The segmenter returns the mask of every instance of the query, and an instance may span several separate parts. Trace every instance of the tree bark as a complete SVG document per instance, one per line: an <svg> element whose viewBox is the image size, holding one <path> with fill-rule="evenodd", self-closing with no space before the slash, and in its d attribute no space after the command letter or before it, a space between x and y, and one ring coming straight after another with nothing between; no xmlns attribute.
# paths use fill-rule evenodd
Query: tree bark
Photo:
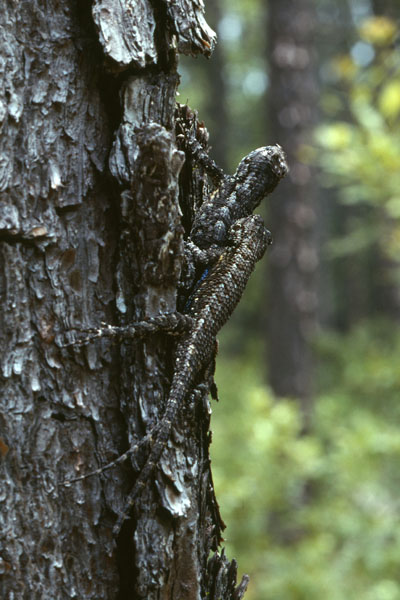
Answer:
<svg viewBox="0 0 400 600"><path fill-rule="evenodd" d="M271 199L269 218L269 225L274 234L274 244L270 255L268 284L270 292L269 297L268 336L270 381L273 389L277 395L294 397L301 400L306 414L311 393L312 361L310 346L310 337L314 329L317 305L316 280L318 261L315 236L316 213L314 203L315 185L310 167L301 160L299 154L302 144L306 142L316 118L316 83L313 50L313 40L315 19L313 3L308 0L269 2L269 29L270 85L269 105L272 141L277 141L284 147L287 154L290 173Z"/></svg>
<svg viewBox="0 0 400 600"><path fill-rule="evenodd" d="M215 36L204 21L202 1L159 2L95 0L94 4L61 0L16 2L6 0L0 16L1 75L4 83L0 91L1 138L0 185L1 198L0 233L2 297L0 451L2 469L0 527L1 598L156 599L242 598L246 580L236 589L236 565L217 553L206 567L210 549L217 549L222 525L213 494L208 454L208 410L205 390L196 391L182 414L153 478L116 541L110 532L147 453L136 454L131 462L65 487L63 481L90 471L113 460L144 435L161 417L173 368L171 340L161 335L141 342L113 344L103 340L81 347L64 347L71 330L97 326L103 321L120 324L174 309L182 259L183 231L180 221L178 177L184 158L175 143L175 104L177 52L211 54Z"/></svg>

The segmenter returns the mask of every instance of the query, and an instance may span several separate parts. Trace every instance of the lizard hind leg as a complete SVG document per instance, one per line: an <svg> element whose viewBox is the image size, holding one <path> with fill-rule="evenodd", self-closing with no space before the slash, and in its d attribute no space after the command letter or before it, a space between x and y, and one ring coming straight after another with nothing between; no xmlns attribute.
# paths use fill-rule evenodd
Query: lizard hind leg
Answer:
<svg viewBox="0 0 400 600"><path fill-rule="evenodd" d="M172 424L171 420L167 419L163 419L161 427L158 434L154 439L154 444L150 451L149 456L136 481L133 488L126 501L122 512L118 517L113 529L113 533L115 537L118 535L125 520L128 518L137 498L142 492L154 470L167 442L171 432Z"/></svg>
<svg viewBox="0 0 400 600"><path fill-rule="evenodd" d="M157 427L156 425L152 430L137 443L133 445L125 452L116 459L92 471L77 477L65 480L61 482L61 485L68 487L73 483L83 480L96 475L99 475L105 471L115 467L125 461L129 457L138 451L142 447L146 444L151 442L152 438L155 434Z"/></svg>

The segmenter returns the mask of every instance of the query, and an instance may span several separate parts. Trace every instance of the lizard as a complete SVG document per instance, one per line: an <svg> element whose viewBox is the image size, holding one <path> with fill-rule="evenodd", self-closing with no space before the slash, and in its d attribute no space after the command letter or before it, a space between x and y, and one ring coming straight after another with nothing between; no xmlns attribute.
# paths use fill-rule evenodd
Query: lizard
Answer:
<svg viewBox="0 0 400 600"><path fill-rule="evenodd" d="M239 219L230 227L225 247L205 278L196 288L190 299L187 314L177 313L165 313L127 327L114 327L109 325L107 329L95 331L92 338L103 334L133 337L161 330L180 335L176 347L174 372L168 398L162 419L144 439L114 462L90 473L64 483L69 483L103 471L115 465L137 449L144 440L153 442L147 459L126 502L126 508L118 518L113 530L114 536L118 534L134 503L155 468L157 462L169 438L174 420L179 408L213 358L216 335L229 318L239 301L257 261L261 259L271 241L271 235L265 227L261 216L255 215Z"/></svg>
<svg viewBox="0 0 400 600"><path fill-rule="evenodd" d="M126 502L126 508L119 517L113 529L114 536L118 534L135 501L151 475L168 440L178 410L195 384L198 377L213 358L216 334L229 318L240 299L256 262L262 258L271 239L271 235L264 226L262 218L258 215L237 220L230 228L227 246L207 276L194 292L187 315L181 315L184 328L189 323L187 316L191 317L192 321L187 333L181 335L176 347L174 372L168 398L161 423L147 459ZM171 316L159 315L158 321L167 324ZM180 320L175 312L174 330Z"/></svg>
<svg viewBox="0 0 400 600"><path fill-rule="evenodd" d="M232 248L232 237L237 228L243 228L242 234L249 234L248 243L254 244L255 231L262 232L261 228L244 221L267 194L271 193L287 171L284 152L279 145L262 147L253 151L241 160L234 175L225 175L210 157L198 141L192 138L186 144L187 151L205 170L217 187L196 212L185 248L186 263L192 270L190 285L185 284L190 296L186 298L183 313L166 313L126 327L119 327L103 324L101 328L85 330L92 336L65 345L80 345L102 335L132 337L143 336L155 331L160 331L183 336L178 345L174 381L180 372L184 381L187 377L184 364L180 364L178 350L190 336L192 319L192 308L199 294L205 303L213 301L216 293L212 288L217 273L225 273L225 291L227 298L219 291L221 306L229 307L226 319L221 322L217 320L212 321L212 315L207 313L207 320L201 323L205 333L209 327L213 340L216 336L215 323L218 331L229 317L240 298L252 269L248 273L242 287L232 286L230 269L236 270L229 258ZM64 482L68 484L102 472L122 462L144 444L155 440L149 458L140 474L128 503L130 507L154 466L154 447L161 453L167 440L178 405L170 393L164 418L147 435L112 462L84 475ZM215 351L212 343L208 349L210 362ZM116 524L114 533L118 532L125 517ZM193 386L192 382L188 387L185 396ZM241 242L244 249L246 243L244 237ZM232 306L231 293L235 299ZM239 248L236 257L241 257ZM165 418L168 425L162 425ZM240 295L235 296L240 288Z"/></svg>

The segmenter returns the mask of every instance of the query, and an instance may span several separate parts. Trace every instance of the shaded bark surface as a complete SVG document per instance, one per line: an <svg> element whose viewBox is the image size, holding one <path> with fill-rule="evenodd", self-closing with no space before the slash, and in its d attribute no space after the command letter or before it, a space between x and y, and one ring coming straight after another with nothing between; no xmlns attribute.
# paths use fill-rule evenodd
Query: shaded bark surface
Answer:
<svg viewBox="0 0 400 600"><path fill-rule="evenodd" d="M98 0L93 3L62 0L15 2L5 0L0 16L1 77L0 100L0 245L2 290L0 448L1 465L0 560L1 598L167 599L242 598L247 580L236 588L236 565L217 553L206 568L210 549L216 550L222 525L213 493L208 454L208 412L207 387L194 392L160 461L159 468L116 541L110 531L146 455L146 449L124 465L66 487L59 482L95 469L116 458L158 421L166 399L173 368L173 340L161 335L139 342L113 344L103 340L83 347L62 347L72 336L70 330L99 325L101 321L121 324L175 308L184 237L179 204L179 176L184 159L175 142L176 52L211 54L215 36L204 21L202 1L166 3ZM198 187L187 167L182 171L181 190ZM181 198L181 205L187 208L192 200Z"/></svg>
<svg viewBox="0 0 400 600"><path fill-rule="evenodd" d="M308 0L269 2L269 42L270 78L269 109L272 141L277 141L286 149L290 173L271 199L268 224L275 235L269 262L269 314L268 318L269 374L272 387L277 395L296 397L303 401L305 411L311 393L312 363L310 348L310 338L314 329L317 305L316 282L318 258L314 230L316 215L314 203L315 189L312 173L308 165L301 161L300 152L315 121L317 92L313 51L313 37L315 33L315 17L313 3Z"/></svg>

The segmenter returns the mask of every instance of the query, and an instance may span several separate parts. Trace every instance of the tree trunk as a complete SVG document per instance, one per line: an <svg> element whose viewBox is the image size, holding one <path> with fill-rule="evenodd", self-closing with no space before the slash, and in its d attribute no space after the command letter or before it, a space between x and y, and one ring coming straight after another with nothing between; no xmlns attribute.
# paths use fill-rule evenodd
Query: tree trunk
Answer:
<svg viewBox="0 0 400 600"><path fill-rule="evenodd" d="M1 70L3 85L0 91L1 139L0 187L1 193L0 240L2 263L2 394L0 420L1 488L1 597L5 599L117 598L158 599L242 598L245 581L235 591L236 565L216 553L206 567L210 549L216 550L222 526L213 494L208 455L208 411L205 391L195 392L160 460L157 470L118 538L113 540L112 528L147 454L143 451L128 463L65 487L62 481L89 472L115 459L147 432L161 416L173 368L171 339L160 335L144 341L114 344L102 340L80 347L64 347L71 330L97 326L103 321L120 324L174 309L182 258L183 236L178 199L178 178L184 157L175 144L175 104L177 52L210 54L215 36L204 21L201 2L164 2L95 0L93 4L66 0L17 3L6 0L0 15Z"/></svg>
<svg viewBox="0 0 400 600"><path fill-rule="evenodd" d="M312 40L314 35L315 17L313 3L308 0L282 0L269 3L270 110L271 140L279 142L286 149L290 173L271 200L268 224L274 233L274 242L269 262L269 330L268 334L270 382L275 393L280 396L291 396L302 400L305 412L311 394L312 360L309 342L314 328L317 305L316 284L316 275L318 263L314 230L316 219L316 213L314 203L315 185L310 167L302 161L298 151L306 141L316 117L316 83Z"/></svg>
<svg viewBox="0 0 400 600"><path fill-rule="evenodd" d="M374 14L379 15L385 16L394 19L400 18L400 8L398 4L397 0L372 0L372 6Z"/></svg>
<svg viewBox="0 0 400 600"><path fill-rule="evenodd" d="M208 92L206 96L205 109L205 114L208 115L208 125L212 133L211 142L211 154L214 159L224 170L228 170L228 150L230 142L229 136L230 130L230 117L228 109L229 104L227 94L226 74L224 50L222 44L217 44L209 65L205 65L207 70L206 77L206 81ZM208 0L207 5L207 16L210 21L211 25L217 27L221 19L221 4L220 0Z"/></svg>

